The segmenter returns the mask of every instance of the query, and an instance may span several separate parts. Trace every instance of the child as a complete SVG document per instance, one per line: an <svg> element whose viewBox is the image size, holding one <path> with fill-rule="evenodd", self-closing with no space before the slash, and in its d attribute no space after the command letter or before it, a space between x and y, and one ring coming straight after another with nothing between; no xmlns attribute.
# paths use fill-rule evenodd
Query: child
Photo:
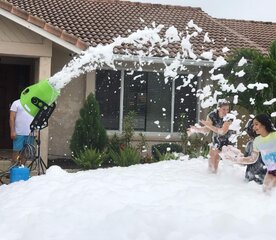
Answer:
<svg viewBox="0 0 276 240"><path fill-rule="evenodd" d="M234 131L230 130L229 128L232 122L232 121L224 119L230 111L230 103L225 100L220 100L216 109L209 113L206 120L201 120L200 122L204 127L195 126L191 126L188 130L188 135L195 133L200 133L207 134L211 131L213 133L212 138L212 142L210 145L209 155L208 162L208 170L212 173L216 173L219 165L220 158L219 154L223 146L228 145L234 145L229 139L234 132Z"/></svg>
<svg viewBox="0 0 276 240"><path fill-rule="evenodd" d="M245 178L248 182L250 181L254 181L259 184L263 184L263 181L267 170L262 160L261 155L259 155L258 160L254 163L246 166ZM246 145L245 150L244 157L250 156L252 154L253 148L253 142L257 135L253 130L253 121L251 118L246 125L245 130L251 139L250 140Z"/></svg>
<svg viewBox="0 0 276 240"><path fill-rule="evenodd" d="M263 191L268 192L274 187L276 187L276 132L271 120L266 114L261 114L256 116L253 120L253 129L255 133L259 136L254 139L253 144L253 150L251 155L246 157L237 149L232 146L225 146L222 148L221 157L227 160L231 160L235 163L242 164L250 164L254 163L258 160L259 154L261 154L263 161L267 168L267 172L264 179L263 184Z"/></svg>

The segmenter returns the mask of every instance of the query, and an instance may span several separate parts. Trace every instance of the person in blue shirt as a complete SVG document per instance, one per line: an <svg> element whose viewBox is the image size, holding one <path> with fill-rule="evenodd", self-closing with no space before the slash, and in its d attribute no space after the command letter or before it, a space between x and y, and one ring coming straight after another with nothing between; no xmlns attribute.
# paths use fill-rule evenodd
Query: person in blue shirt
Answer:
<svg viewBox="0 0 276 240"><path fill-rule="evenodd" d="M263 192L269 192L274 187L276 187L276 131L274 126L271 121L270 117L265 114L261 114L256 116L253 120L253 129L258 136L254 139L253 144L253 150L251 156L244 156L241 151L233 147L229 146L224 146L220 155L223 159L229 160L235 163L240 164L250 164L255 163L258 159L259 155L261 155L263 161L266 166L267 170L263 183Z"/></svg>
<svg viewBox="0 0 276 240"><path fill-rule="evenodd" d="M245 175L245 180L249 182L252 181L254 181L259 184L263 184L263 182L267 169L266 171L266 167L263 162L262 159L261 155L259 155L258 159L255 163L247 165ZM253 145L254 139L258 136L253 129L253 121L251 118L247 123L245 127L245 130L248 135L250 138L246 145L244 155L246 157L251 155L253 151Z"/></svg>

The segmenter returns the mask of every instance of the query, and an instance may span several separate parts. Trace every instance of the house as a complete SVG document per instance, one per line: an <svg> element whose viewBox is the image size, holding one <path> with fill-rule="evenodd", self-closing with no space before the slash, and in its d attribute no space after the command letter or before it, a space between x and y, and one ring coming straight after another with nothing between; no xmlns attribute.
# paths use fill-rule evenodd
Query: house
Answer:
<svg viewBox="0 0 276 240"><path fill-rule="evenodd" d="M269 23L220 19L213 18L199 8L142 3L114 0L11 0L0 0L0 87L2 100L0 119L1 133L0 148L10 148L8 120L9 106L14 99L18 98L20 92L27 86L40 80L49 78L59 71L74 57L90 46L105 45L112 43L114 38L119 36L126 37L130 34L139 30L161 24L165 25L160 34L164 36L166 29L173 26L184 35L193 32L186 26L191 20L203 30L199 32L197 37L191 40L193 47L193 53L199 56L204 52L211 51L215 57L223 55L223 48L227 46L231 50L244 47L255 48L266 54L269 40L264 43L263 38L275 39L276 29L276 23ZM84 74L70 82L61 92L56 109L50 119L49 128L42 130L42 155L44 159L70 156L69 143L80 110L86 97L90 92L94 93L100 105L103 123L109 134L122 131L124 114L134 109L137 113L135 127L137 132L143 132L148 140L152 142L169 141L164 138L171 134L170 142L178 140L177 129L180 114L185 113L190 124L197 121L204 112L200 109L195 93L190 86L179 88L183 83L183 78L187 78L188 74L194 74L190 84L197 89L209 79L209 71L214 62L207 60L198 61L188 57L182 60L186 68L181 72L178 79L165 83L163 74L164 66L171 64L176 56L182 50L179 42L166 44L164 52L159 48L155 48L151 55L145 56L143 60L152 63L139 72L132 57L121 59L120 56L125 55L126 51L135 54L135 48L127 44L114 49L114 57L117 61L117 72L109 68L104 68Z"/></svg>
<svg viewBox="0 0 276 240"><path fill-rule="evenodd" d="M228 27L234 30L248 39L249 39L254 42L267 51L269 48L272 41L276 39L276 23L268 22L255 21L251 21L228 19L215 19L218 21Z"/></svg>

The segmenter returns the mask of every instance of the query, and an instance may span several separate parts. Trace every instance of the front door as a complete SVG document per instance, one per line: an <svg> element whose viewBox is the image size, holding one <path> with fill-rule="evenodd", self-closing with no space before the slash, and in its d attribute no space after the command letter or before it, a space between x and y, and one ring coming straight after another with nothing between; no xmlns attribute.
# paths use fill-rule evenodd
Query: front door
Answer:
<svg viewBox="0 0 276 240"><path fill-rule="evenodd" d="M9 119L9 110L11 105L13 101L19 98L22 90L29 85L30 85L33 80L31 73L31 65L6 64L0 63L0 94L1 98L0 105L0 149L12 149L12 142L10 138Z"/></svg>

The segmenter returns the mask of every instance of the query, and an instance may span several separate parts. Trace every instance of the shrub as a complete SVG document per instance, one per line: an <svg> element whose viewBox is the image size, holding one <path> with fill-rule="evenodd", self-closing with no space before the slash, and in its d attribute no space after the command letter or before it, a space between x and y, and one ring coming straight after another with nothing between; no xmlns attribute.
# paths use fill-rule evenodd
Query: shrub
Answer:
<svg viewBox="0 0 276 240"><path fill-rule="evenodd" d="M276 81L276 42L275 40L270 44L269 52L264 54L258 50L248 48L238 49L234 51L228 56L227 63L221 70L224 75L225 79L227 79L229 84L236 88L238 84L244 84L246 87L249 84L254 84L257 82L266 83L269 87L263 89L258 91L254 88L248 88L244 91L235 93L228 92L223 94L229 98L238 95L238 104L247 109L249 113L256 115L261 113L265 113L269 115L276 110L276 105L274 104L265 105L263 104L267 99L271 99L275 97ZM245 74L237 81L236 73L243 70ZM243 56L247 61L244 65L240 66L239 63ZM254 103L249 104L249 99L254 98Z"/></svg>
<svg viewBox="0 0 276 240"><path fill-rule="evenodd" d="M175 152L174 153L172 152L167 152L163 154L161 154L156 148L155 151L156 149L156 153L158 157L159 162L160 161L169 160L177 160L179 158Z"/></svg>
<svg viewBox="0 0 276 240"><path fill-rule="evenodd" d="M120 166L125 167L140 163L140 156L136 149L132 147L127 146L123 149L120 149L119 153L112 150L110 150L109 154L113 161L116 166Z"/></svg>
<svg viewBox="0 0 276 240"><path fill-rule="evenodd" d="M73 158L74 162L79 166L82 168L87 169L96 169L100 167L102 163L107 157L105 153L101 153L98 151L94 149L86 149L80 153L77 157Z"/></svg>
<svg viewBox="0 0 276 240"><path fill-rule="evenodd" d="M124 146L125 146L123 140L115 133L109 140L108 145L108 149L111 150L115 151L115 152L119 153L120 149Z"/></svg>
<svg viewBox="0 0 276 240"><path fill-rule="evenodd" d="M120 149L124 148L125 146L122 139L115 133L109 140L108 144L107 153L107 157L102 164L102 167L111 167L115 166L115 164L111 156L110 157L110 152L120 153Z"/></svg>
<svg viewBox="0 0 276 240"><path fill-rule="evenodd" d="M148 155L148 143L146 142L146 138L144 134L143 133L139 133L140 140L137 145L137 149L140 153L142 157L143 155L146 156Z"/></svg>
<svg viewBox="0 0 276 240"><path fill-rule="evenodd" d="M154 160L151 156L147 155L145 156L140 159L140 163L143 164L147 164L155 162Z"/></svg>
<svg viewBox="0 0 276 240"><path fill-rule="evenodd" d="M122 139L123 143L127 146L130 146L130 143L133 137L134 133L134 122L136 114L134 111L129 111L124 118L124 123L122 135Z"/></svg>
<svg viewBox="0 0 276 240"><path fill-rule="evenodd" d="M172 153L174 152L179 153L183 151L183 149L181 145L174 143L164 143L160 144L157 144L152 146L152 154L154 158L158 161L160 160L158 155L157 151L162 155L168 153Z"/></svg>
<svg viewBox="0 0 276 240"><path fill-rule="evenodd" d="M187 121L185 113L181 113L179 117L179 121L178 132L180 135L181 142L180 140L180 142L183 149L183 153L185 154L186 152L186 148L188 140L187 127Z"/></svg>
<svg viewBox="0 0 276 240"><path fill-rule="evenodd" d="M209 149L208 142L205 138L205 135L201 134L193 134L187 139L189 140L186 149L186 154L189 155L190 158L196 158L200 156L206 157L208 155Z"/></svg>
<svg viewBox="0 0 276 240"><path fill-rule="evenodd" d="M74 156L78 156L80 153L86 149L95 149L101 151L105 148L108 141L106 131L103 126L101 122L100 116L99 105L95 98L92 92L87 98L82 109L80 111L80 118L76 122L75 127L70 143L70 148Z"/></svg>

